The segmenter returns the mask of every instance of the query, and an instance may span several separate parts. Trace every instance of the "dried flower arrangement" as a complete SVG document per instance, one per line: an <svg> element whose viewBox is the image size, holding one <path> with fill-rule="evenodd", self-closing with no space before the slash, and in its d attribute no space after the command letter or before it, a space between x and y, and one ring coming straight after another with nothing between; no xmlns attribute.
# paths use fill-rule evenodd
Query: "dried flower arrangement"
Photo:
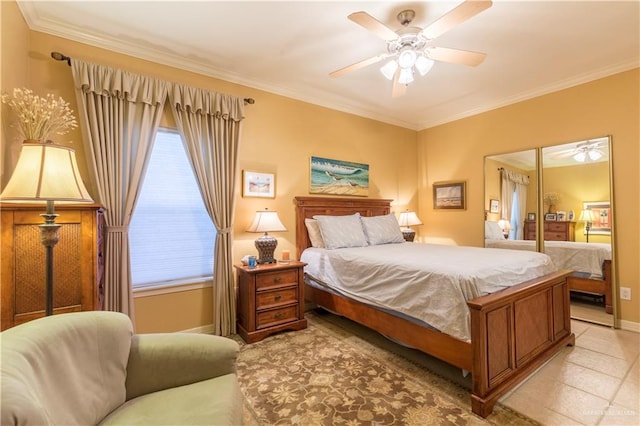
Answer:
<svg viewBox="0 0 640 426"><path fill-rule="evenodd" d="M53 94L47 94L44 98L34 94L31 90L24 88L15 88L11 97L7 94L2 95L1 100L14 110L17 116L19 129L22 137L26 140L36 140L44 142L48 141L55 134L60 135L64 135L77 126L76 120L67 102L60 97L56 99Z"/></svg>
<svg viewBox="0 0 640 426"><path fill-rule="evenodd" d="M559 193L555 192L548 192L543 195L544 204L549 205L555 205L561 198Z"/></svg>

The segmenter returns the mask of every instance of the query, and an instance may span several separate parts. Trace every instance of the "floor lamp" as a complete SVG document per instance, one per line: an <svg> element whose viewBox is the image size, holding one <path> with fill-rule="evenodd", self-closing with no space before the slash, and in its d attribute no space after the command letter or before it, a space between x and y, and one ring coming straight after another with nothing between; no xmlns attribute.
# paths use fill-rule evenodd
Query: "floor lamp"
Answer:
<svg viewBox="0 0 640 426"><path fill-rule="evenodd" d="M53 315L53 249L59 239L58 232L61 225L55 223L56 215L54 209L54 202L93 202L80 177L74 150L70 148L49 142L44 143L36 142L24 142L15 169L7 185L0 195L0 200L6 202L46 203L46 213L40 215L44 218L44 224L39 225L42 244L45 246L46 254L45 284L46 296L45 315Z"/></svg>

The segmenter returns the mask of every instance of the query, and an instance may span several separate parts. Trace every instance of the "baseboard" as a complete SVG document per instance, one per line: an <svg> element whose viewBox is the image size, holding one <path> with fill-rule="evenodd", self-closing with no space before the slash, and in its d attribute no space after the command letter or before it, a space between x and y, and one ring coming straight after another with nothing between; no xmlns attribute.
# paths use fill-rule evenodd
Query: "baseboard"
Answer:
<svg viewBox="0 0 640 426"><path fill-rule="evenodd" d="M184 333L188 333L209 334L214 334L214 328L213 324L208 324L210 325L206 325L197 327L190 329L180 331L180 332Z"/></svg>
<svg viewBox="0 0 640 426"><path fill-rule="evenodd" d="M640 323L624 320L620 320L620 328L624 330L640 333Z"/></svg>

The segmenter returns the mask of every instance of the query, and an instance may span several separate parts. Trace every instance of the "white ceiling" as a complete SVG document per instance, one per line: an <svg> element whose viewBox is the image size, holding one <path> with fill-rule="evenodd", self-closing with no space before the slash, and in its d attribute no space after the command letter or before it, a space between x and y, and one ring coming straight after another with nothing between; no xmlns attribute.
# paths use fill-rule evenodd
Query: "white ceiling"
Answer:
<svg viewBox="0 0 640 426"><path fill-rule="evenodd" d="M378 63L335 79L328 76L330 72L386 51L385 41L346 18L352 12L365 11L395 30L400 27L395 15L402 9L415 9L416 15L413 25L424 27L458 5L462 1L396 2L339 1L232 1L84 1L17 1L31 29L196 72L293 98L412 129L419 130L637 67L640 63L640 1L516 1L494 0L493 6L436 39L433 45L483 52L489 56L477 68L438 62L427 76L417 78L400 98L391 98L392 83L383 78Z"/></svg>

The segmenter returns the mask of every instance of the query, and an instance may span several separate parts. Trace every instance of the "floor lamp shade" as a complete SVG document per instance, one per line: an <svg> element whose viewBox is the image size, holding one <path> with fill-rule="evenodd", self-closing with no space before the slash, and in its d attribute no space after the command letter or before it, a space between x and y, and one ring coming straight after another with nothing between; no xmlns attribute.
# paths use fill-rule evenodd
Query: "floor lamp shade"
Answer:
<svg viewBox="0 0 640 426"><path fill-rule="evenodd" d="M267 232L286 231L286 229L280 220L276 211L271 211L265 210L263 211L257 211L253 221L247 230L249 232L264 232L264 235L255 240L255 245L259 254L258 263L262 264L269 263L277 263L273 256L275 250L277 246L277 239L269 235Z"/></svg>
<svg viewBox="0 0 640 426"><path fill-rule="evenodd" d="M56 215L54 209L54 201L79 202L92 202L79 173L74 149L50 143L35 143L27 142L22 145L22 149L13 173L7 185L0 195L0 201L21 202L46 202L47 208L45 213L41 215L46 223L40 225L41 241L46 250L46 278L45 282L46 290L45 314L50 316L53 312L53 249L59 238L58 231L61 225L55 223Z"/></svg>
<svg viewBox="0 0 640 426"><path fill-rule="evenodd" d="M24 143L14 171L7 185L0 195L1 201L23 201L27 202L42 201L56 201L93 202L82 181L78 168L74 149L50 143Z"/></svg>

